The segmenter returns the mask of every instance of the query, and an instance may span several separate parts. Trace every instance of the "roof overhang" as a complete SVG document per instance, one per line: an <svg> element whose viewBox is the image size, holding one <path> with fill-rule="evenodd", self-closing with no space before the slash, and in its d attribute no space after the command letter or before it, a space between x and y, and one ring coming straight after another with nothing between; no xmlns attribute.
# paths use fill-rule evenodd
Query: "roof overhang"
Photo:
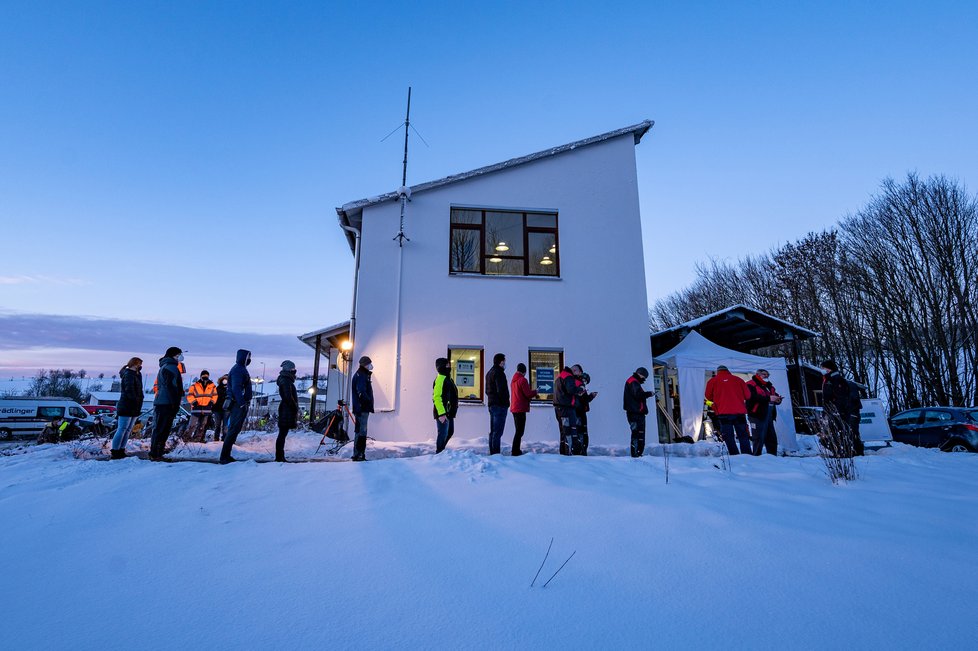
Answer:
<svg viewBox="0 0 978 651"><path fill-rule="evenodd" d="M524 156L424 183L409 187L411 195L522 165L627 135L632 135L636 146L642 138L654 125L654 121L646 120L637 124L544 150ZM400 199L398 190L347 203L336 209L340 224L352 227L358 230L362 227L362 213L366 207ZM354 234L347 231L345 233L352 252L356 252Z"/></svg>
<svg viewBox="0 0 978 651"><path fill-rule="evenodd" d="M679 344L690 331L695 331L716 344L741 352L748 352L793 341L800 341L820 336L819 333L797 325L743 304L738 304L652 334L651 339L653 358Z"/></svg>
<svg viewBox="0 0 978 651"><path fill-rule="evenodd" d="M298 336L298 339L315 350L316 350L318 341L319 352L328 356L329 353L332 348L339 348L341 343L350 337L350 321L348 320L343 322Z"/></svg>

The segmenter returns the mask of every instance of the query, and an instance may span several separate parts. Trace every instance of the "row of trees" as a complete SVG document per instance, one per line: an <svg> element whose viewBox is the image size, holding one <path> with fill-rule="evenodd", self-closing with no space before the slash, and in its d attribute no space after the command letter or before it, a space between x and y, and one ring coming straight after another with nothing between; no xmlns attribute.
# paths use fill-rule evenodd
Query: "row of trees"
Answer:
<svg viewBox="0 0 978 651"><path fill-rule="evenodd" d="M822 336L804 343L804 352L811 361L833 358L857 380L869 384L871 391L888 399L891 411L932 404L959 406L978 405L978 200L957 182L941 176L922 179L911 173L901 184L889 178L864 208L842 220L837 227L732 263L714 261L698 266L694 284L656 303L650 310L650 325L655 331L737 303L744 303L821 332Z"/></svg>
<svg viewBox="0 0 978 651"><path fill-rule="evenodd" d="M85 370L77 371L69 369L40 370L32 379L31 384L26 393L30 396L42 397L53 396L70 398L80 403L85 403L90 392L102 390L102 383L97 381L83 388L81 380L85 380L88 376ZM104 379L104 374L99 374L99 380Z"/></svg>

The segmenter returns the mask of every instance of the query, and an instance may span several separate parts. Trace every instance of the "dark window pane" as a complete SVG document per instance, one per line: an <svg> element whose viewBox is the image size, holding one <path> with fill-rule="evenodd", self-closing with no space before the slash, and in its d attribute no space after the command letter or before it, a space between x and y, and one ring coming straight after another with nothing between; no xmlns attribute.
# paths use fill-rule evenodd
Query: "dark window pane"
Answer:
<svg viewBox="0 0 978 651"><path fill-rule="evenodd" d="M490 256L494 253L505 256L523 256L523 218L522 213L499 212L486 211L486 255ZM522 268L518 273L523 274Z"/></svg>
<svg viewBox="0 0 978 651"><path fill-rule="evenodd" d="M557 276L557 260L556 237L550 233L528 233L528 239L529 271L530 275L540 275Z"/></svg>
<svg viewBox="0 0 978 651"><path fill-rule="evenodd" d="M529 351L528 367L530 387L539 392L538 401L551 401L553 396L553 384L561 369L561 351L534 351Z"/></svg>
<svg viewBox="0 0 978 651"><path fill-rule="evenodd" d="M473 229L459 229L453 228L451 232L450 251L450 269L454 272L480 273L480 231Z"/></svg>
<svg viewBox="0 0 978 651"><path fill-rule="evenodd" d="M461 224L469 224L480 225L482 222L482 212L478 210L452 209L451 214L451 219L452 223Z"/></svg>
<svg viewBox="0 0 978 651"><path fill-rule="evenodd" d="M490 256L486 258L485 267L485 271L486 275L524 275L524 264L522 259L512 259Z"/></svg>
<svg viewBox="0 0 978 651"><path fill-rule="evenodd" d="M533 227L556 228L556 215L551 214L531 213L527 213L527 226Z"/></svg>

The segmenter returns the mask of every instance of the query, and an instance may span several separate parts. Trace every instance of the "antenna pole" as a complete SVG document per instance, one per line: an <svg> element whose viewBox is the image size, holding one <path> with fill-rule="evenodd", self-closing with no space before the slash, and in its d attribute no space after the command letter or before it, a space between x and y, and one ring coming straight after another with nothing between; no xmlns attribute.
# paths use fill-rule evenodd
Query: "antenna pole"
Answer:
<svg viewBox="0 0 978 651"><path fill-rule="evenodd" d="M408 190L406 184L408 156L408 145L410 125L410 116L411 86L408 90L406 118L404 124L405 133L404 144L404 154L402 172L402 185L399 192L401 205L400 212L400 225L399 232L394 239L398 241L399 247L403 247L404 241L411 241L404 233L404 220L406 205L408 198Z"/></svg>

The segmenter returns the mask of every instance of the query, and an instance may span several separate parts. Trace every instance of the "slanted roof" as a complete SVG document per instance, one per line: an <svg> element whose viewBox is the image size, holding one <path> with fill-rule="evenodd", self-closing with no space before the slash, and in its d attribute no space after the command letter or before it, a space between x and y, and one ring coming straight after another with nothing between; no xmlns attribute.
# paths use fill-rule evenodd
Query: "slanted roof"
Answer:
<svg viewBox="0 0 978 651"><path fill-rule="evenodd" d="M743 304L737 304L721 310L651 334L652 355L655 357L674 347L691 332L698 332L712 342L729 349L746 352L780 344L794 340L804 340L820 336L818 333Z"/></svg>
<svg viewBox="0 0 978 651"><path fill-rule="evenodd" d="M315 350L318 337L320 344L320 348L319 352L328 355L329 349L334 347L338 348L341 342L349 337L350 329L350 321L349 320L298 336L298 339Z"/></svg>
<svg viewBox="0 0 978 651"><path fill-rule="evenodd" d="M411 195L528 163L626 135L633 135L635 144L639 143L643 137L654 124L650 119L639 123L612 131L502 162L409 187ZM383 194L350 202L336 209L341 224L358 227L361 222L363 209L369 206L398 199L399 195L397 190ZM353 235L348 232L346 234L352 252L355 245Z"/></svg>

